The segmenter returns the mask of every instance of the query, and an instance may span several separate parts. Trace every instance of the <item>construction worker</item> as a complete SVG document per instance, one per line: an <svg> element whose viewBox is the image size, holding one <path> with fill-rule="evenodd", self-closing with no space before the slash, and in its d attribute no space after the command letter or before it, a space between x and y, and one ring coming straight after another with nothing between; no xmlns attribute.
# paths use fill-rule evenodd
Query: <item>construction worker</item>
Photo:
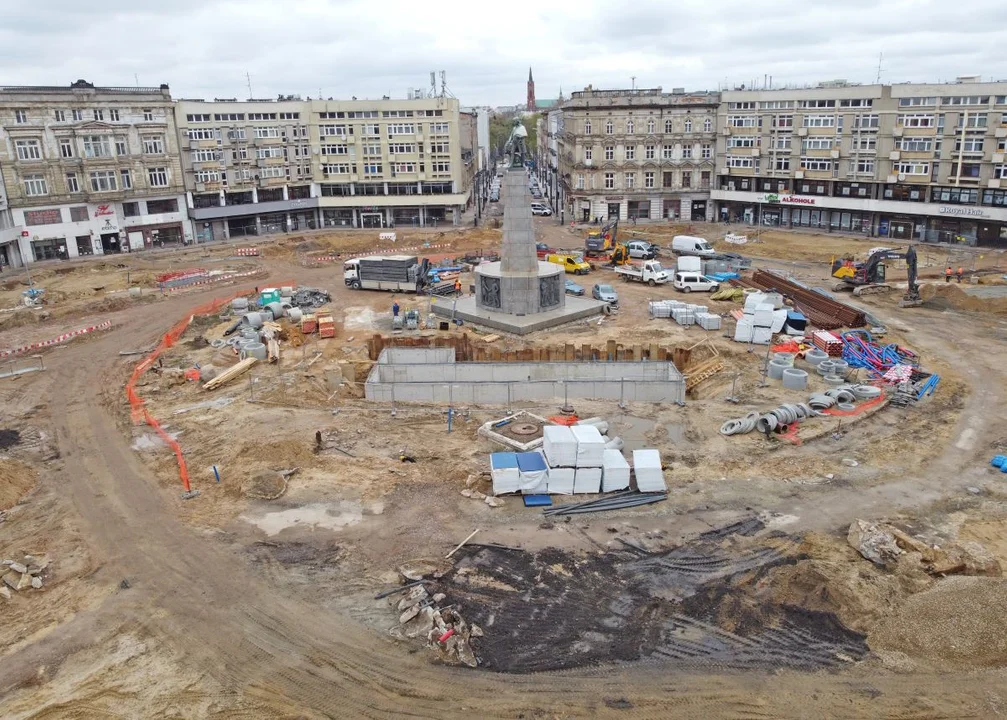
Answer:
<svg viewBox="0 0 1007 720"><path fill-rule="evenodd" d="M462 286L461 282L460 277L456 277L454 285L455 294L459 297L462 293Z"/></svg>
<svg viewBox="0 0 1007 720"><path fill-rule="evenodd" d="M398 317L400 309L399 305L395 299L393 299L393 303L392 308L393 318Z"/></svg>
<svg viewBox="0 0 1007 720"><path fill-rule="evenodd" d="M946 283L950 282L951 279L953 274L952 268L949 264L946 269L945 274L945 279Z"/></svg>
<svg viewBox="0 0 1007 720"><path fill-rule="evenodd" d="M960 283L962 282L963 274L963 267L959 266L957 270L957 282Z"/></svg>

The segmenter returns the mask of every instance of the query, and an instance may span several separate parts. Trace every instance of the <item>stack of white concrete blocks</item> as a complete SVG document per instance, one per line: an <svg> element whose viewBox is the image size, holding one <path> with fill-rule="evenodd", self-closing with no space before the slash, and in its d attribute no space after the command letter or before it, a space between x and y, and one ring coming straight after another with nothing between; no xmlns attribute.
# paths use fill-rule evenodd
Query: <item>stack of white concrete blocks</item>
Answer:
<svg viewBox="0 0 1007 720"><path fill-rule="evenodd" d="M610 492L628 489L630 485L630 466L621 451L609 448L603 451L602 486L603 492Z"/></svg>
<svg viewBox="0 0 1007 720"><path fill-rule="evenodd" d="M662 300L660 301L650 301L648 306L650 316L656 318L671 318L673 309L681 305L678 301Z"/></svg>
<svg viewBox="0 0 1007 720"><path fill-rule="evenodd" d="M767 298L763 293L752 293L746 298L744 315L737 323L734 340L740 342L759 344L769 344L772 339L772 329L775 319L774 313L775 307L772 302L764 302Z"/></svg>
<svg viewBox="0 0 1007 720"><path fill-rule="evenodd" d="M667 487L663 475L662 464L659 451L655 449L639 449L633 451L633 468L638 490L643 493L667 491Z"/></svg>
<svg viewBox="0 0 1007 720"><path fill-rule="evenodd" d="M695 324L695 312L692 305L686 305L681 307L677 308L672 311L672 316L679 325L688 326Z"/></svg>
<svg viewBox="0 0 1007 720"><path fill-rule="evenodd" d="M576 425L572 426L546 426L543 430L543 452L549 466L547 491L552 494L594 494L602 491L603 470L605 457L605 441L598 428L593 425Z"/></svg>
<svg viewBox="0 0 1007 720"><path fill-rule="evenodd" d="M719 315L706 312L698 312L695 316L695 324L708 331L713 330L719 330L721 327L721 318Z"/></svg>

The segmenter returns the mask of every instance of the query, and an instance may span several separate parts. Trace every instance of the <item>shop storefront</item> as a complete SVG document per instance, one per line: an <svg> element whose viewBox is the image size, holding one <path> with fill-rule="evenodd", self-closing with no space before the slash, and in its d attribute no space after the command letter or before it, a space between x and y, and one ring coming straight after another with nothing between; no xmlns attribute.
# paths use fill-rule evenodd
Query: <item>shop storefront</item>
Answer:
<svg viewBox="0 0 1007 720"><path fill-rule="evenodd" d="M708 204L706 200L693 200L691 204L691 220L695 222L705 222L707 218L707 206Z"/></svg>
<svg viewBox="0 0 1007 720"><path fill-rule="evenodd" d="M628 219L647 219L650 217L651 209L651 203L648 199L641 201L628 201Z"/></svg>
<svg viewBox="0 0 1007 720"><path fill-rule="evenodd" d="M322 216L323 226L328 227L353 227L354 223L354 213L352 209L348 208L338 208L334 209L323 209Z"/></svg>

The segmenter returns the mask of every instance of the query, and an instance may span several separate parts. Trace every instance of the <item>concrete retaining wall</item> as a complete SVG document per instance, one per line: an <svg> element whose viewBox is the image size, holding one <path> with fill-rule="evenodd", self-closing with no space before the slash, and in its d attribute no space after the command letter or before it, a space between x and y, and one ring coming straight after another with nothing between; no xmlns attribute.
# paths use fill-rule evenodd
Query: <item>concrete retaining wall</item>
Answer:
<svg viewBox="0 0 1007 720"><path fill-rule="evenodd" d="M546 401L566 397L570 399L603 399L628 402L685 402L685 379L671 362L647 362L453 363L453 350L441 348L386 348L372 370L365 385L366 399L377 402L410 402L502 405L522 401ZM452 359L444 363L445 351L452 353ZM406 362L393 363L393 359Z"/></svg>

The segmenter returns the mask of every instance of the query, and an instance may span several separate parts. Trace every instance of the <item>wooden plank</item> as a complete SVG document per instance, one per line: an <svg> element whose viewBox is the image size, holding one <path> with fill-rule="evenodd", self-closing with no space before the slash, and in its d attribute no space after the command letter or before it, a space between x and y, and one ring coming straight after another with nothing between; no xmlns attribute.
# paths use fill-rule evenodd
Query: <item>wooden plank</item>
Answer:
<svg viewBox="0 0 1007 720"><path fill-rule="evenodd" d="M606 351L606 357L607 361L611 362L615 360L617 355L617 342L613 339L607 340Z"/></svg>
<svg viewBox="0 0 1007 720"><path fill-rule="evenodd" d="M657 362L659 353L659 347L656 343L652 343L649 347L649 360L652 362Z"/></svg>
<svg viewBox="0 0 1007 720"><path fill-rule="evenodd" d="M636 361L643 361L643 346L639 344L635 344L632 351L633 357Z"/></svg>
<svg viewBox="0 0 1007 720"><path fill-rule="evenodd" d="M500 338L500 335L496 334L491 334L493 335L488 335L482 338L483 342L490 343L494 342Z"/></svg>
<svg viewBox="0 0 1007 720"><path fill-rule="evenodd" d="M567 343L565 349L565 357L566 361L571 362L575 361L575 346L571 343Z"/></svg>
<svg viewBox="0 0 1007 720"><path fill-rule="evenodd" d="M581 354L583 362L593 362L595 358L594 349L592 345L588 343L586 343L581 346Z"/></svg>
<svg viewBox="0 0 1007 720"><path fill-rule="evenodd" d="M252 357L248 357L209 381L203 385L203 390L213 390L246 372L255 364L256 358Z"/></svg>

